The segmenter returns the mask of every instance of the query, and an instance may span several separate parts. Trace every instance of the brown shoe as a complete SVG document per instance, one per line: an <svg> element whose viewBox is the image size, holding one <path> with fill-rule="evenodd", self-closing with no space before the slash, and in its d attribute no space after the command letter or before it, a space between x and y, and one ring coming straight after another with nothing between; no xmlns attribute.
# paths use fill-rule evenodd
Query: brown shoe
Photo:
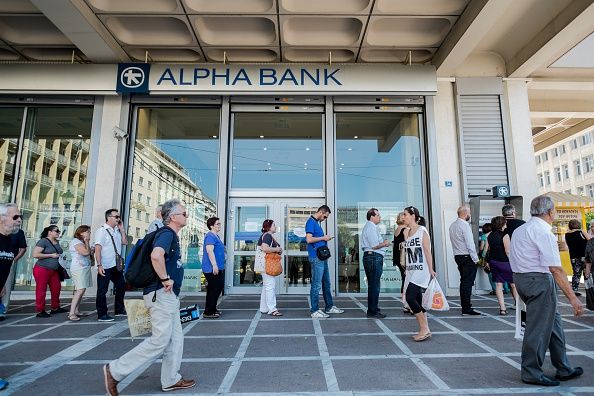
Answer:
<svg viewBox="0 0 594 396"><path fill-rule="evenodd" d="M194 380L186 380L182 378L175 384L171 386L162 389L163 392L174 391L176 390L187 389L194 387L196 385L196 381Z"/></svg>
<svg viewBox="0 0 594 396"><path fill-rule="evenodd" d="M109 364L105 364L103 367L104 378L106 390L109 396L117 396L119 395L117 387L118 381L115 380L111 373L109 368Z"/></svg>

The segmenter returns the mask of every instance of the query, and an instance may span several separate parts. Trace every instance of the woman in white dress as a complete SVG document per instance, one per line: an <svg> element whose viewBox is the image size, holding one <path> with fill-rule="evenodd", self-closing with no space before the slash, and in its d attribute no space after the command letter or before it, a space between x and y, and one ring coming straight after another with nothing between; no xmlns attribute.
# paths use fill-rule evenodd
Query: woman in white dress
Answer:
<svg viewBox="0 0 594 396"><path fill-rule="evenodd" d="M71 277L76 290L72 300L71 306L68 318L72 321L79 321L81 316L86 316L79 311L79 305L87 288L93 286L91 271L92 262L91 257L93 251L90 245L90 227L86 225L81 225L76 230L73 238L69 245L69 250L71 257L71 263L70 267Z"/></svg>
<svg viewBox="0 0 594 396"><path fill-rule="evenodd" d="M413 340L419 342L429 339L431 336L426 312L422 305L422 300L423 292L428 286L431 279L436 277L436 273L433 269L433 264L429 234L425 227L425 220L421 217L417 208L411 206L404 209L403 220L408 229L405 235L405 246L407 258L406 263L406 278L408 283L405 294L407 304L419 323L419 330L417 334L413 336Z"/></svg>

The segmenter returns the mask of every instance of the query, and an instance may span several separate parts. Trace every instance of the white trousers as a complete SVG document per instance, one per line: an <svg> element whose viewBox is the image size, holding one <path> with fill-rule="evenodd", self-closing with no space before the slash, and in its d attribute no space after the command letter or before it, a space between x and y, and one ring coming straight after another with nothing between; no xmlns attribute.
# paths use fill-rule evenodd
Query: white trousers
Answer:
<svg viewBox="0 0 594 396"><path fill-rule="evenodd" d="M261 294L260 307L260 312L269 314L277 310L276 305L276 295L275 291L276 277L268 275L264 272L262 273L263 283Z"/></svg>
<svg viewBox="0 0 594 396"><path fill-rule="evenodd" d="M118 381L122 380L141 366L156 359L162 355L161 378L162 389L176 384L182 378L179 373L183 352L184 338L179 313L179 298L172 292L166 293L163 289L159 289L156 294L156 301L152 302L154 291L143 296L145 304L150 311L152 330L152 335L137 346L116 360L112 361L109 365L112 376Z"/></svg>

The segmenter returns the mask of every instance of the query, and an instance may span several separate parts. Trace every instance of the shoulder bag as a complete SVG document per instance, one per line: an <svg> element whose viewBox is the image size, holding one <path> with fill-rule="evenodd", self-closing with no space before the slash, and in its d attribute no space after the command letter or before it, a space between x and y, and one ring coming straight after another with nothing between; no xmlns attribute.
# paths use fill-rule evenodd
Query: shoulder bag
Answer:
<svg viewBox="0 0 594 396"><path fill-rule="evenodd" d="M65 256L62 254L60 254L54 245L49 238L46 238L52 247L60 256L58 260L59 265L57 270L58 272L59 278L61 282L67 279L70 279L70 275L65 267L67 262Z"/></svg>
<svg viewBox="0 0 594 396"><path fill-rule="evenodd" d="M116 246L114 238L110 232L106 229L106 231L110 237L114 250L116 258L116 269L121 272L123 271L124 267L124 258L119 254L117 249Z"/></svg>
<svg viewBox="0 0 594 396"><path fill-rule="evenodd" d="M254 266L254 271L258 273L261 273L265 272L266 268L266 253L261 250L261 246L256 246L256 250Z"/></svg>
<svg viewBox="0 0 594 396"><path fill-rule="evenodd" d="M279 276L282 272L281 255L277 253L271 252L270 253L266 253L265 258L265 273L270 276ZM273 242L271 245L272 248L275 242L278 247L278 243L273 237Z"/></svg>

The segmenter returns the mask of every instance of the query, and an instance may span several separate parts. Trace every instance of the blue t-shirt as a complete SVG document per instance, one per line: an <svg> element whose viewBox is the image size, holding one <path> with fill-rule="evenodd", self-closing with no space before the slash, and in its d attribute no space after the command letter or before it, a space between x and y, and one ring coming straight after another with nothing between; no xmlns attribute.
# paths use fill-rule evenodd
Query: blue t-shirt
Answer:
<svg viewBox="0 0 594 396"><path fill-rule="evenodd" d="M212 273L213 271L211 262L206 249L207 245L214 245L214 253L217 266L219 270L223 270L225 263L225 247L218 235L212 232L208 232L205 237L203 249L202 270L203 273Z"/></svg>
<svg viewBox="0 0 594 396"><path fill-rule="evenodd" d="M325 235L319 221L317 221L314 217L310 217L307 221L305 227L305 232L310 234L314 237L321 237ZM308 243L307 246L308 254L309 258L317 258L316 253L316 248L322 246L326 246L328 242L324 241L320 241L315 243Z"/></svg>
<svg viewBox="0 0 594 396"><path fill-rule="evenodd" d="M165 228L156 235L153 245L153 248L160 247L165 251L165 263L168 276L174 281L173 288L174 293L179 296L180 291L184 275L184 269L181 260L181 254L178 235L174 231L168 228ZM143 289L143 294L147 294L156 290L163 288L162 282L158 280L153 284Z"/></svg>

